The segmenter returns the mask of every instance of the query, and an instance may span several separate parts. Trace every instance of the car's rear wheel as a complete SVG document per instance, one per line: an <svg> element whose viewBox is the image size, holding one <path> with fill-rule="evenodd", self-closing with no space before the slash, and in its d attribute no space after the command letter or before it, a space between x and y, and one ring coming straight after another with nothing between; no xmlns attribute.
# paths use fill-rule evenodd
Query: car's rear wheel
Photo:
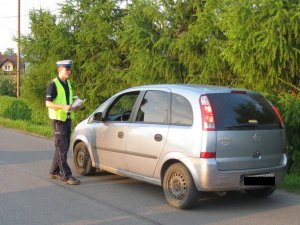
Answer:
<svg viewBox="0 0 300 225"><path fill-rule="evenodd" d="M78 173L85 176L94 174L96 170L96 168L92 166L92 162L90 156L90 155L86 146L83 142L81 142L77 144L74 149L74 155L73 159L76 170L77 168Z"/></svg>
<svg viewBox="0 0 300 225"><path fill-rule="evenodd" d="M199 193L195 186L193 179L187 168L183 164L179 163L175 163L168 168L163 178L163 187L165 196L168 203L173 206L177 208L185 209L193 207L198 202Z"/></svg>
<svg viewBox="0 0 300 225"><path fill-rule="evenodd" d="M272 194L273 194L276 189L276 187L265 187L267 188L253 189L247 189L245 190L248 195L251 196L260 198L264 198L270 196Z"/></svg>

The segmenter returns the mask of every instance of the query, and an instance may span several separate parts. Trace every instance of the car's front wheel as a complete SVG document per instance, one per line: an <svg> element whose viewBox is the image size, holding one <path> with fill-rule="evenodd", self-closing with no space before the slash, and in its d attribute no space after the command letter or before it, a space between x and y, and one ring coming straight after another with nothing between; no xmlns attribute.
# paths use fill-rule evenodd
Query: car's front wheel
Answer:
<svg viewBox="0 0 300 225"><path fill-rule="evenodd" d="M270 196L272 194L273 194L276 189L276 187L265 187L267 188L253 189L247 189L245 190L248 195L251 196L260 198L264 198Z"/></svg>
<svg viewBox="0 0 300 225"><path fill-rule="evenodd" d="M92 163L89 152L86 146L83 142L81 142L77 144L74 149L74 155L73 159L76 170L77 168L78 173L85 176L94 174L96 170L96 168L92 166Z"/></svg>
<svg viewBox="0 0 300 225"><path fill-rule="evenodd" d="M175 163L168 168L163 178L163 187L165 196L168 203L173 206L177 208L185 209L193 207L198 201L199 193L195 186L192 176L188 170L183 164L179 163Z"/></svg>

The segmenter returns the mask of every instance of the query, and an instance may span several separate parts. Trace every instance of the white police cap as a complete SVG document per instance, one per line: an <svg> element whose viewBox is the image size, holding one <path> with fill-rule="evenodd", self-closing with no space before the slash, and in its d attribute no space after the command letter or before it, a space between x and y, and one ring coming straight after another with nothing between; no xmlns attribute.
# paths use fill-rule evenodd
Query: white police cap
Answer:
<svg viewBox="0 0 300 225"><path fill-rule="evenodd" d="M73 61L71 60L64 60L56 62L57 66L58 67L62 67L71 68Z"/></svg>

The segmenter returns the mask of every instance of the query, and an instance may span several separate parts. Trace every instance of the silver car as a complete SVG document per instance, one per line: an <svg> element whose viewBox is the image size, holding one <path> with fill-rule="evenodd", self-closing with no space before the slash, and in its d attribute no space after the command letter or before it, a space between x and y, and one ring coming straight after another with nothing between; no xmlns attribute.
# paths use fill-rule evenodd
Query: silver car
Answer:
<svg viewBox="0 0 300 225"><path fill-rule="evenodd" d="M285 133L281 117L275 107L259 93L242 89L234 89L226 87L195 85L150 85L127 89L118 93L107 100L86 119L77 125L72 137L72 147L75 166L81 175L89 175L95 172L96 168L120 175L129 177L162 186L168 203L178 208L189 208L195 205L201 192L223 192L235 190L244 190L247 194L258 197L265 197L271 195L282 180L286 172L287 158L285 152Z"/></svg>

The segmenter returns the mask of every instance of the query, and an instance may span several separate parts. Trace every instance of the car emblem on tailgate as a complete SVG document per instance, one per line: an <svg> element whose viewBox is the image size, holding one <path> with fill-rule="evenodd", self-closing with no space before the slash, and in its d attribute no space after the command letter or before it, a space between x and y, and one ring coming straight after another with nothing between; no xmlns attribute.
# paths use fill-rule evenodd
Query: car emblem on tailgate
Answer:
<svg viewBox="0 0 300 225"><path fill-rule="evenodd" d="M261 141L262 137L260 136L256 133L255 133L253 137L254 141L258 142Z"/></svg>

